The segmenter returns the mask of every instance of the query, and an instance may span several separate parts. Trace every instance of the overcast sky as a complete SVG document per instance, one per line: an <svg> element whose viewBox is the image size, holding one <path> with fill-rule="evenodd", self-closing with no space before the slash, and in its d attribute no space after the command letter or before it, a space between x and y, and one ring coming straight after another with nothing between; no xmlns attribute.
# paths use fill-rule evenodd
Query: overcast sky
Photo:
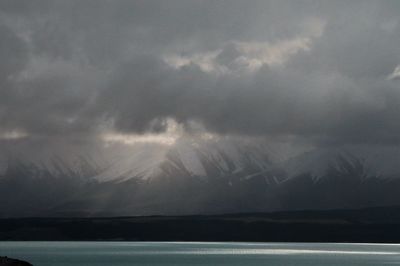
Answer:
<svg viewBox="0 0 400 266"><path fill-rule="evenodd" d="M63 1L1 0L0 5L0 137L2 142L30 141L41 140L51 146L71 139L83 146L94 141L123 141L138 139L161 141L168 141L171 134L203 134L252 138L289 139L314 145L336 145L361 144L398 145L400 141L400 1L225 1L221 0L141 1Z"/></svg>

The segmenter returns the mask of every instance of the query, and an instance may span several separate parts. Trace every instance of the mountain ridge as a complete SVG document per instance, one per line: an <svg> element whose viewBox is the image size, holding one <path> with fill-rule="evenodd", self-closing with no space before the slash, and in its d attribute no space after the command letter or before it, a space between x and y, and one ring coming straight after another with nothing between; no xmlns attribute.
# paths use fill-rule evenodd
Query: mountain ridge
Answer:
<svg viewBox="0 0 400 266"><path fill-rule="evenodd" d="M82 216L137 215L151 215L214 214L230 212L253 211L260 212L286 210L294 210L304 208L349 208L400 204L400 197L396 194L400 186L400 179L393 175L386 175L374 170L367 157L340 150L329 152L309 152L284 161L275 159L267 148L248 145L230 146L225 142L219 146L210 141L201 143L188 142L161 151L155 146L128 158L129 150L114 158L115 164L109 163L103 167L94 159L82 157L81 162L73 167L68 163L57 157L49 161L54 163L51 171L30 161L15 160L0 177L0 217L40 215L38 216L72 216L77 213ZM150 157L154 153L159 157ZM315 167L319 168L318 176ZM304 167L295 169L299 165Z"/></svg>

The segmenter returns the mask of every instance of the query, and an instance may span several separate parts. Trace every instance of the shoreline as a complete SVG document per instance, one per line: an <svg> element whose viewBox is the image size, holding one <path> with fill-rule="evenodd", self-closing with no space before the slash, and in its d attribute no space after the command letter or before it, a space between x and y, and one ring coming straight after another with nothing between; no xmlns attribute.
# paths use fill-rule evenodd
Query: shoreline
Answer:
<svg viewBox="0 0 400 266"><path fill-rule="evenodd" d="M10 258L6 256L0 256L0 266L34 266L28 262L22 260Z"/></svg>

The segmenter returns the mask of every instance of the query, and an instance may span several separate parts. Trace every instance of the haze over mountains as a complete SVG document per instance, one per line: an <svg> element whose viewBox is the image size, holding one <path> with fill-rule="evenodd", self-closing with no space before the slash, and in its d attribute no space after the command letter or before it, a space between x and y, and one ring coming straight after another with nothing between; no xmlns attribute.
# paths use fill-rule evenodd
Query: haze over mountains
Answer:
<svg viewBox="0 0 400 266"><path fill-rule="evenodd" d="M400 157L399 149L370 150L366 148L315 150L307 151L286 159L275 146L274 150L266 144L254 143L231 139L217 140L213 139L193 140L182 140L172 145L146 144L136 145L124 151L113 154L113 148L109 147L92 155L79 155L73 160L67 161L55 155L48 158L30 158L14 155L3 161L3 168L0 178L0 202L1 216L109 216L209 214L274 211L305 209L353 208L400 204L400 198L397 192L400 187L400 175L396 163ZM100 154L107 151L111 154Z"/></svg>

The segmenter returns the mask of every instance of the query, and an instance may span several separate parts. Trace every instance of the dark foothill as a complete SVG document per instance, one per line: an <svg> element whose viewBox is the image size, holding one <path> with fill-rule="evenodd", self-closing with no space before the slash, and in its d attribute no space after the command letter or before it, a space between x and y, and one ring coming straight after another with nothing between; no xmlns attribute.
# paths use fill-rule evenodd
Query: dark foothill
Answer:
<svg viewBox="0 0 400 266"><path fill-rule="evenodd" d="M0 257L0 266L33 266L33 265L27 262L16 259L12 259L7 257Z"/></svg>

